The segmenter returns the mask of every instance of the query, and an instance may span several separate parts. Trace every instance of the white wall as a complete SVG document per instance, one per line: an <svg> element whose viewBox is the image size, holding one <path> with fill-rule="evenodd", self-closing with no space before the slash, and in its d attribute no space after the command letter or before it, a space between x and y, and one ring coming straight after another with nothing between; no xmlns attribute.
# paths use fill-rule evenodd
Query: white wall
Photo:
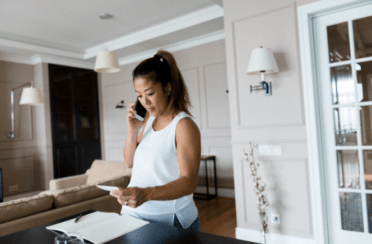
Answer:
<svg viewBox="0 0 372 244"><path fill-rule="evenodd" d="M257 156L256 161L262 162L259 172L267 186L267 190L270 207L270 213L280 214L281 224L269 223L269 229L273 236L277 234L284 236L305 238L311 242L313 238L310 198L306 128L305 124L299 51L299 43L297 21L297 6L312 1L274 0L257 1L235 0L223 0L225 26L228 79L229 89L231 90L230 105L234 173L237 215L237 238L253 241L259 241L260 219L257 207L257 197L253 190L250 167L242 159L244 155L243 148L247 153L250 149L249 142L256 143L260 145L277 145L282 147L282 156ZM246 72L252 50L261 46L272 49L280 71L279 73L265 75L266 81L272 81L272 96L264 96L263 91L250 92L249 85L257 85L260 81L260 75L248 75ZM289 243L273 239L271 243Z"/></svg>

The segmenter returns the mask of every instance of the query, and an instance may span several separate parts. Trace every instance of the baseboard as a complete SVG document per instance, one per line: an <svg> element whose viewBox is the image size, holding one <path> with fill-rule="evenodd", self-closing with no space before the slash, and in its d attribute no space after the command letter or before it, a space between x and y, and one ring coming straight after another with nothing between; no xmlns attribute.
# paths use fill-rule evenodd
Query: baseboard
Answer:
<svg viewBox="0 0 372 244"><path fill-rule="evenodd" d="M235 198L235 196L234 189L224 188L217 188L217 195L221 197ZM195 192L198 193L207 193L207 188L202 186L198 186ZM213 187L209 187L209 194L215 194L215 188Z"/></svg>
<svg viewBox="0 0 372 244"><path fill-rule="evenodd" d="M316 244L316 243L314 239L310 239L291 236L278 234L274 233L270 233L270 234L267 240L267 244ZM241 228L238 227L235 229L236 233L236 239L258 243L263 243L263 239L262 234L260 231Z"/></svg>

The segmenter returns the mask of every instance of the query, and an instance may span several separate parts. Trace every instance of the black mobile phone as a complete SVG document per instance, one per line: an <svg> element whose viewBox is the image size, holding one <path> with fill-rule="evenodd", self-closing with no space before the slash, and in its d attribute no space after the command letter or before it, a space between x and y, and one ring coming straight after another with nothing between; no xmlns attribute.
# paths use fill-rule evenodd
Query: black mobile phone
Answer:
<svg viewBox="0 0 372 244"><path fill-rule="evenodd" d="M144 121L145 116L147 112L147 111L142 105L139 101L137 97L137 99L135 107L136 112L137 110L137 114L135 114L135 116L138 120L143 121Z"/></svg>

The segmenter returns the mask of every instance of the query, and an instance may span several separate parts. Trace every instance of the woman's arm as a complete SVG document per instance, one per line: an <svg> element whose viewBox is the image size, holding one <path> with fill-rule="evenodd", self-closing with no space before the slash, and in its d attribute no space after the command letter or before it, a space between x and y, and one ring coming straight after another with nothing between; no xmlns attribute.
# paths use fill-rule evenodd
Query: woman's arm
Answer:
<svg viewBox="0 0 372 244"><path fill-rule="evenodd" d="M200 132L196 124L190 119L182 119L178 122L176 130L177 152L177 156L181 177L178 179L168 183L162 186L158 186L145 188L145 192L147 200L171 200L180 198L180 197L194 193L197 187L198 179L198 175L201 157L201 139Z"/></svg>
<svg viewBox="0 0 372 244"><path fill-rule="evenodd" d="M124 149L124 160L127 165L128 168L132 168L133 167L133 163L135 151L137 146L137 139L138 131L134 131L128 130L126 143Z"/></svg>
<svg viewBox="0 0 372 244"><path fill-rule="evenodd" d="M134 155L137 147L139 143L142 139L147 122L149 118L149 113L147 112L145 117L144 122L143 128L140 135L138 137L138 134L139 130L137 130L131 131L133 130L128 130L126 143L123 151L124 155L124 160L128 167L128 168L132 168L133 167Z"/></svg>

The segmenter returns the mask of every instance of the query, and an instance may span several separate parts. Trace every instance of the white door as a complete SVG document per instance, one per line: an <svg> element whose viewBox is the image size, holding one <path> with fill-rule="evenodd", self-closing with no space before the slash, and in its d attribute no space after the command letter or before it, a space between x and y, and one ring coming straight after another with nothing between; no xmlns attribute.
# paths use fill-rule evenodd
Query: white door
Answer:
<svg viewBox="0 0 372 244"><path fill-rule="evenodd" d="M372 2L369 2L345 8L314 18L314 37L317 74L317 90L320 103L319 110L322 135L324 173L326 185L326 199L329 236L330 244L357 244L372 243Z"/></svg>

